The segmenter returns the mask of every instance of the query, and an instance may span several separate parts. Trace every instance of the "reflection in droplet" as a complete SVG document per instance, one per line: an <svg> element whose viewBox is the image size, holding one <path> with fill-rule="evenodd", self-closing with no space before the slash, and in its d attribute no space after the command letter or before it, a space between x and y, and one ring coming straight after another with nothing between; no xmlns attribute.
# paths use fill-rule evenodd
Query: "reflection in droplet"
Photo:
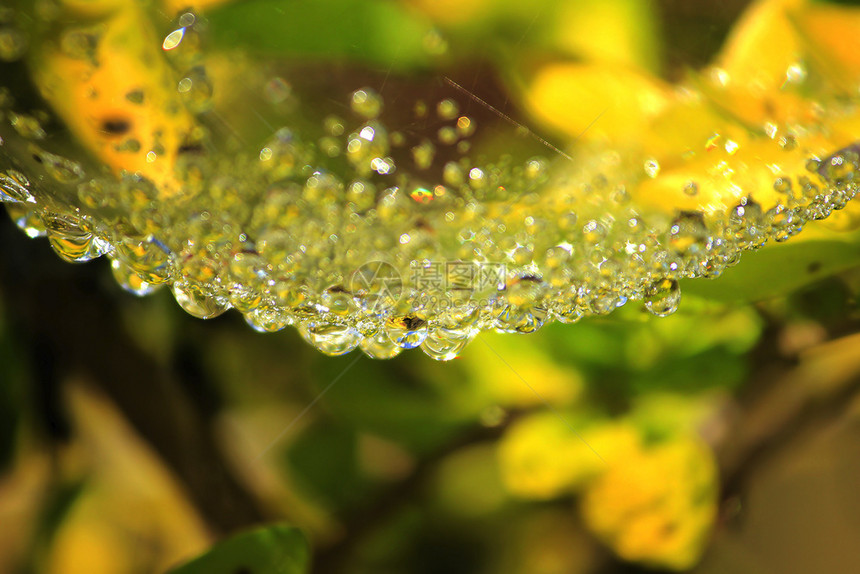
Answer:
<svg viewBox="0 0 860 574"><path fill-rule="evenodd" d="M182 27L173 31L165 37L162 46L163 50L168 51L172 50L178 47L181 43L185 35L186 28Z"/></svg>
<svg viewBox="0 0 860 574"><path fill-rule="evenodd" d="M205 292L199 285L176 281L171 287L176 301L184 310L193 316L202 319L211 319L217 317L225 312L229 309L229 304L220 297L214 296Z"/></svg>
<svg viewBox="0 0 860 574"><path fill-rule="evenodd" d="M672 314L677 310L681 296L680 288L678 282L673 279L663 279L652 283L646 291L645 300L645 307L651 313L659 317L665 317Z"/></svg>

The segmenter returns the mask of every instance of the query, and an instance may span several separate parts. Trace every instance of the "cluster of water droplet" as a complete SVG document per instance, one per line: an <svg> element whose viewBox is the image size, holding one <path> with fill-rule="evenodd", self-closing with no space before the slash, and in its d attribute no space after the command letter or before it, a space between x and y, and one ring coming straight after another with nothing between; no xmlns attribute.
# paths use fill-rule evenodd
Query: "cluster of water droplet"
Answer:
<svg viewBox="0 0 860 574"><path fill-rule="evenodd" d="M794 236L807 221L824 218L855 196L860 147L849 147L826 157L810 157L805 172L772 176L778 200L758 203L756 188L727 210L646 208L631 199L639 183L660 177L660 163L640 153L631 159L614 150L581 147L574 162L533 157L520 161L503 154L494 162L472 152L477 123L453 97L414 103L414 120L433 119L432 128L413 135L384 124L382 97L369 86L352 91L341 115L326 115L312 138L290 125L276 130L265 144L231 154L212 152L212 141L178 160L174 168L181 190L168 197L142 174L121 174L45 151L48 113L23 113L8 90L0 91L0 198L17 224L31 237L46 236L57 253L67 261L85 261L107 254L119 285L140 296L167 285L182 308L196 317L211 318L235 307L256 330L274 332L293 325L309 343L328 355L340 355L358 348L373 358L391 358L404 349L419 347L434 359L451 360L482 329L529 334L551 320L572 323L587 315L604 315L634 299L656 316L673 314L680 300L679 278L717 276L747 250ZM178 69L177 89L205 126L213 88L197 46L194 16L186 13L162 43ZM286 78L269 78L260 92L274 108L295 97ZM771 143L787 154L808 155L798 140L787 146L774 136ZM697 196L699 183L688 180L682 190L685 196ZM24 52L0 52L7 59L19 59ZM727 143L722 148L728 158L736 151Z"/></svg>

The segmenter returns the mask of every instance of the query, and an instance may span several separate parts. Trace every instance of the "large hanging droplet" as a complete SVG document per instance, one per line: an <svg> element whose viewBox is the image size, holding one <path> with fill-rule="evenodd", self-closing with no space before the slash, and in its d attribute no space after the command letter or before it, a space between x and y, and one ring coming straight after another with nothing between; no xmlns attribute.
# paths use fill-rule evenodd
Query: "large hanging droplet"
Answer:
<svg viewBox="0 0 860 574"><path fill-rule="evenodd" d="M674 313L677 309L680 301L681 295L680 287L677 281L673 279L663 279L652 283L646 291L645 298L645 307L651 313L659 317L665 317Z"/></svg>

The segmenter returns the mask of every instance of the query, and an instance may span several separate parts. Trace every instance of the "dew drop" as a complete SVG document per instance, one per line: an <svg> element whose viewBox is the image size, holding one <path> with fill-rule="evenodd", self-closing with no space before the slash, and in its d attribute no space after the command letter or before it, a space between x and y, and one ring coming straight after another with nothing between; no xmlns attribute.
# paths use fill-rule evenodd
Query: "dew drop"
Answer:
<svg viewBox="0 0 860 574"><path fill-rule="evenodd" d="M100 38L99 34L94 30L82 29L73 29L63 34L60 39L60 48L65 55L72 59L95 62L97 49L99 44Z"/></svg>
<svg viewBox="0 0 860 574"><path fill-rule="evenodd" d="M33 116L24 114L19 114L12 112L10 115L10 123L18 134L22 137L29 140L42 140L46 137L46 133L38 119Z"/></svg>
<svg viewBox="0 0 860 574"><path fill-rule="evenodd" d="M125 290L137 296L145 296L155 292L162 284L154 284L147 282L145 277L142 276L116 258L111 260L112 274L119 285Z"/></svg>
<svg viewBox="0 0 860 574"><path fill-rule="evenodd" d="M8 169L5 175L0 174L0 201L14 203L36 203L36 199L29 190L30 184L28 178L16 170Z"/></svg>
<svg viewBox="0 0 860 574"><path fill-rule="evenodd" d="M162 46L162 50L169 51L173 50L179 46L184 38L186 30L187 28L183 27L173 31L165 37Z"/></svg>
<svg viewBox="0 0 860 574"><path fill-rule="evenodd" d="M124 238L115 245L115 258L137 274L147 283L154 285L161 284L167 281L170 277L169 258L169 253L163 245L154 240L136 240L132 238Z"/></svg>
<svg viewBox="0 0 860 574"><path fill-rule="evenodd" d="M784 177L778 177L774 182L773 188L776 192L787 194L791 192L792 188L792 182L790 178Z"/></svg>
<svg viewBox="0 0 860 574"><path fill-rule="evenodd" d="M252 309L245 314L246 321L254 330L264 333L272 333L280 331L292 324L292 319L287 312L279 308L250 303ZM242 302L246 304L250 302L246 301Z"/></svg>
<svg viewBox="0 0 860 574"><path fill-rule="evenodd" d="M307 341L323 353L329 356L341 356L354 350L359 344L361 336L357 330L349 325L320 323L304 325L299 331Z"/></svg>
<svg viewBox="0 0 860 574"><path fill-rule="evenodd" d="M432 166L436 150L435 146L429 139L424 139L420 144L412 148L412 155L416 168L420 170L425 170Z"/></svg>
<svg viewBox="0 0 860 574"><path fill-rule="evenodd" d="M22 58L26 52L28 47L28 40L26 35L19 29L8 26L0 26L0 60L7 62L11 62L16 61Z"/></svg>
<svg viewBox="0 0 860 574"><path fill-rule="evenodd" d="M694 181L690 181L684 185L683 192L688 196L692 197L697 195L699 190L698 184Z"/></svg>
<svg viewBox="0 0 860 574"><path fill-rule="evenodd" d="M406 316L388 318L385 324L385 331L391 341L397 345L405 349L411 349L420 346L424 341L428 335L428 328L427 321L423 318L412 315Z"/></svg>
<svg viewBox="0 0 860 574"><path fill-rule="evenodd" d="M646 291L645 296L645 306L648 311L654 315L660 317L665 317L672 314L677 310L680 300L681 294L679 285L677 281L673 279L661 279L651 284Z"/></svg>
<svg viewBox="0 0 860 574"><path fill-rule="evenodd" d="M475 133L476 129L476 122L470 118L465 116L462 116L457 119L457 132L460 137L470 137Z"/></svg>
<svg viewBox="0 0 860 574"><path fill-rule="evenodd" d="M7 212L18 228L22 230L30 238L44 237L46 234L44 224L39 213L32 205L24 203L7 203L5 206Z"/></svg>
<svg viewBox="0 0 860 574"><path fill-rule="evenodd" d="M275 105L285 103L292 95L292 88L291 84L281 77L274 77L267 82L264 89L264 93L266 100Z"/></svg>
<svg viewBox="0 0 860 574"><path fill-rule="evenodd" d="M376 359L390 359L398 355L404 348L396 344L381 330L372 335L366 336L360 341L360 348L369 358Z"/></svg>
<svg viewBox="0 0 860 574"><path fill-rule="evenodd" d="M353 92L350 101L350 106L353 112L367 119L373 119L378 117L382 111L383 103L381 96L374 90L370 88L363 88Z"/></svg>
<svg viewBox="0 0 860 574"><path fill-rule="evenodd" d="M459 105L452 99L443 99L437 105L437 116L443 120L452 120L456 118L459 112Z"/></svg>
<svg viewBox="0 0 860 574"><path fill-rule="evenodd" d="M195 317L202 319L211 319L219 316L229 309L229 303L221 297L218 297L204 291L200 285L189 282L180 282L178 281L173 283L171 287L174 297L177 302L186 312Z"/></svg>
<svg viewBox="0 0 860 574"><path fill-rule="evenodd" d="M41 150L38 155L45 170L55 181L65 184L72 184L77 183L84 179L85 175L83 168L78 163L63 157L52 154Z"/></svg>
<svg viewBox="0 0 860 574"><path fill-rule="evenodd" d="M656 159L647 159L644 165L644 169L649 178L655 178L659 175L661 167L659 163Z"/></svg>
<svg viewBox="0 0 860 574"><path fill-rule="evenodd" d="M440 128L437 133L439 142L445 145L452 145L456 143L458 139L458 135L457 130L453 127L449 126L445 126Z"/></svg>
<svg viewBox="0 0 860 574"><path fill-rule="evenodd" d="M462 332L449 331L445 329L437 329L430 333L421 345L421 349L430 357L439 361L449 361L455 359L474 337L472 331Z"/></svg>
<svg viewBox="0 0 860 574"><path fill-rule="evenodd" d="M56 253L63 259L70 262L83 262L91 260L104 254L100 242L96 242L91 225L87 221L76 215L55 213L43 213L42 218L50 244Z"/></svg>

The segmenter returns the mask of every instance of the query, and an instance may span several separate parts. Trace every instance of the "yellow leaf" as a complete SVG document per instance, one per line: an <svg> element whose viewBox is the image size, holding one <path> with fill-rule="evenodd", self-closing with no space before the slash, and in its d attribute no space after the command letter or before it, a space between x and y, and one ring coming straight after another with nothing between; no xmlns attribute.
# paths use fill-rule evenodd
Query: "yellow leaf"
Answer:
<svg viewBox="0 0 860 574"><path fill-rule="evenodd" d="M587 486L582 502L582 513L587 527L624 560L678 570L688 569L698 560L716 515L717 471L712 453L706 445L693 437L684 437L633 454L611 464L608 470Z"/></svg>
<svg viewBox="0 0 860 574"><path fill-rule="evenodd" d="M32 58L33 77L42 95L87 149L116 172L140 173L151 180L167 198L180 187L172 171L182 146L192 144L195 122L183 105L172 79L172 72L160 51L161 44L140 5L124 3L121 8L111 11L98 25L65 29L58 44L43 42Z"/></svg>
<svg viewBox="0 0 860 574"><path fill-rule="evenodd" d="M543 123L574 138L579 138L585 141L606 139L615 142L623 142L631 138L639 139L652 119L662 112L670 102L668 88L659 81L629 69L607 65L591 65L571 63L559 63L545 66L538 71L527 85L526 103L533 115Z"/></svg>
<svg viewBox="0 0 860 574"><path fill-rule="evenodd" d="M762 90L776 90L784 83L787 69L795 62L802 48L801 41L787 16L789 9L802 5L806 0L760 0L749 9L732 31L715 64L726 72L731 82L745 86L753 86Z"/></svg>

